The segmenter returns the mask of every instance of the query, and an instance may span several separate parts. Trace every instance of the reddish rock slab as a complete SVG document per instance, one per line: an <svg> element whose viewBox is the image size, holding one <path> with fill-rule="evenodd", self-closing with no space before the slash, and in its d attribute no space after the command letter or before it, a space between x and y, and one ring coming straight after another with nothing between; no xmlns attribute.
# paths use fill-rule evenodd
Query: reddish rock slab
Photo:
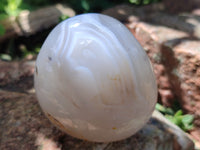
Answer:
<svg viewBox="0 0 200 150"><path fill-rule="evenodd" d="M171 15L164 12L162 7L157 7L161 5L152 5L152 8L146 7L142 7L138 8L130 6L118 6L115 8L109 9L103 12L105 14L116 17L117 19L121 19L116 15L119 10L126 12L124 17L122 21L126 20L126 24L129 29L138 40L144 48L152 62L156 76L158 85L159 91L158 101L162 102L166 106L172 106L175 100L178 100L186 113L190 113L195 115L195 121L194 123L196 127L193 132L193 134L195 130L195 138L200 141L196 136L200 137L200 78L199 72L200 66L200 42L199 38L200 16L196 13L176 15ZM114 10L117 12L114 15ZM162 10L162 13L158 12Z"/></svg>

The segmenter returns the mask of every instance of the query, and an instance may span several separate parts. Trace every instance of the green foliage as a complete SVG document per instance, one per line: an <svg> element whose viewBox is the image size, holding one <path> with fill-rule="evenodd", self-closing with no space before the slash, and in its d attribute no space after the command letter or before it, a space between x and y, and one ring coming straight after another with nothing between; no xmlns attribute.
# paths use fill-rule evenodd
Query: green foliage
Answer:
<svg viewBox="0 0 200 150"><path fill-rule="evenodd" d="M20 48L21 55L24 59L25 58L28 56L33 55L31 56L38 54L40 50L40 47L37 46L32 49L34 50L30 51L25 45L21 45Z"/></svg>
<svg viewBox="0 0 200 150"><path fill-rule="evenodd" d="M5 34L5 30L4 26L0 24L0 36L4 35Z"/></svg>
<svg viewBox="0 0 200 150"><path fill-rule="evenodd" d="M187 131L192 129L193 128L193 124L194 116L189 114L185 114L185 116L182 111L182 110L179 109L179 110L175 112L172 108L167 108L163 106L158 103L156 105L156 109L165 115L165 117L171 121L173 123L180 127L182 130Z"/></svg>
<svg viewBox="0 0 200 150"><path fill-rule="evenodd" d="M7 1L5 0L1 0L0 5L0 12L1 14L6 12L5 11L5 9L4 11L6 4L7 6Z"/></svg>
<svg viewBox="0 0 200 150"><path fill-rule="evenodd" d="M84 10L89 11L90 9L90 3L86 0L82 0L81 3L82 6Z"/></svg>
<svg viewBox="0 0 200 150"><path fill-rule="evenodd" d="M173 115L174 113L173 109L171 108L167 108L163 106L158 103L156 105L156 109L162 113L164 114Z"/></svg>
<svg viewBox="0 0 200 150"><path fill-rule="evenodd" d="M20 10L20 5L22 4L22 0L1 0L0 7L0 11L1 15L16 16L19 14Z"/></svg>
<svg viewBox="0 0 200 150"><path fill-rule="evenodd" d="M9 16L17 16L19 14L20 10L19 6L21 5L22 1L23 0L1 0L0 7L0 23ZM0 25L0 36L4 35L5 33L5 28L1 23Z"/></svg>
<svg viewBox="0 0 200 150"><path fill-rule="evenodd" d="M4 8L4 10L6 13L7 14L10 16L17 16L19 14L20 10L19 6L21 5L22 1L23 0L7 0L7 4Z"/></svg>
<svg viewBox="0 0 200 150"><path fill-rule="evenodd" d="M69 18L69 16L67 15L61 15L59 18L59 22L61 22Z"/></svg>

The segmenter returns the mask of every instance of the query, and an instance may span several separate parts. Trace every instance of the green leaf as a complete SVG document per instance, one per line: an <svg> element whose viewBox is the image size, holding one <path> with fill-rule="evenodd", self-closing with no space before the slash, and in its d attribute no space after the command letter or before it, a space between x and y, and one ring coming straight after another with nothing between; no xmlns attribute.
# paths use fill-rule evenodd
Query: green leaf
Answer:
<svg viewBox="0 0 200 150"><path fill-rule="evenodd" d="M138 3L138 0L129 0L130 3L134 4Z"/></svg>
<svg viewBox="0 0 200 150"><path fill-rule="evenodd" d="M176 123L174 121L174 117L170 115L165 115L165 117L173 123Z"/></svg>
<svg viewBox="0 0 200 150"><path fill-rule="evenodd" d="M187 131L193 129L194 125L193 124L187 125L189 124L184 124L182 129L185 131Z"/></svg>
<svg viewBox="0 0 200 150"><path fill-rule="evenodd" d="M18 15L20 11L19 6L21 5L22 1L23 0L8 0L7 2L7 6L5 6L5 9L4 7L6 13L11 16L17 16Z"/></svg>
<svg viewBox="0 0 200 150"><path fill-rule="evenodd" d="M174 122L177 126L181 127L182 125L182 116L174 116Z"/></svg>
<svg viewBox="0 0 200 150"><path fill-rule="evenodd" d="M183 124L191 124L193 122L194 118L194 116L189 114L185 115L182 117L182 120Z"/></svg>
<svg viewBox="0 0 200 150"><path fill-rule="evenodd" d="M87 0L82 0L81 2L81 6L82 6L84 10L89 11L90 10L90 6Z"/></svg>
<svg viewBox="0 0 200 150"><path fill-rule="evenodd" d="M39 53L41 48L40 47L36 47L34 50L34 53L38 54Z"/></svg>
<svg viewBox="0 0 200 150"><path fill-rule="evenodd" d="M158 102L155 107L156 109L157 110L163 113L167 112L166 111L166 108L160 104Z"/></svg>
<svg viewBox="0 0 200 150"><path fill-rule="evenodd" d="M61 22L69 18L71 18L67 15L61 15L59 18L59 22Z"/></svg>
<svg viewBox="0 0 200 150"><path fill-rule="evenodd" d="M157 110L165 114L172 115L174 115L174 112L172 108L167 108L164 106L158 103L157 103L155 107L156 109Z"/></svg>
<svg viewBox="0 0 200 150"><path fill-rule="evenodd" d="M180 127L182 126L182 116L175 116L177 117L169 115L165 115L165 117L173 123Z"/></svg>
<svg viewBox="0 0 200 150"><path fill-rule="evenodd" d="M194 116L189 114L185 115L182 115L183 111L182 113L182 110L179 110L179 112L178 110L174 116L172 115L165 115L165 117L173 123L180 127L182 130L187 131L192 129L193 128L193 124L192 123L194 119Z"/></svg>
<svg viewBox="0 0 200 150"><path fill-rule="evenodd" d="M175 114L174 116L181 116L183 114L182 110L178 110Z"/></svg>
<svg viewBox="0 0 200 150"><path fill-rule="evenodd" d="M166 114L170 115L174 115L174 110L173 112L172 108L166 108Z"/></svg>
<svg viewBox="0 0 200 150"><path fill-rule="evenodd" d="M144 4L149 4L150 2L150 0L144 0L143 3Z"/></svg>

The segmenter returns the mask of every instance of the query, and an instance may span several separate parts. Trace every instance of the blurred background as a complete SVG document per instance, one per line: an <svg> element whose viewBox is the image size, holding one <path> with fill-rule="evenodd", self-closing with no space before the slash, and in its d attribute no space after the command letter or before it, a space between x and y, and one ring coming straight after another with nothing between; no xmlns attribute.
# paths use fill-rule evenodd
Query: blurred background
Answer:
<svg viewBox="0 0 200 150"><path fill-rule="evenodd" d="M130 4L139 6L146 5L150 3L154 3L159 1L161 0L117 0L119 1L104 0L98 1L100 0L1 0L0 7L0 36L2 36L7 37L6 33L6 28L8 28L5 26L11 26L9 25L13 23L7 24L6 25L5 20L10 17L15 17L19 16L19 14L25 10L32 11L40 9L47 6L54 5L58 3L62 3L62 5L64 5L68 6L74 10L76 14L86 13L93 12L100 12L106 9L114 6L118 4ZM46 36L47 36L51 29L48 30L48 28L52 27L52 24L47 27L46 26L45 31L43 30L40 34L41 29L40 28L37 32L37 37L38 38L34 37L35 32L34 32L28 35L32 35L27 39L23 37L21 37L16 38L8 35L9 38L12 38L2 43L1 41L0 50L0 58L6 60L20 59L27 56L27 55L36 54L39 52L39 49ZM71 17L64 13L60 15L59 19L59 21L57 17L57 23L60 21L64 20L69 17ZM17 33L23 36L24 35L26 34L23 33ZM15 30L10 28L7 30ZM10 32L11 33L7 33L8 34L14 34ZM55 22L54 20L54 24L55 26ZM16 20L18 19L13 19ZM11 27L14 28L16 27ZM19 29L14 29L17 30Z"/></svg>
<svg viewBox="0 0 200 150"><path fill-rule="evenodd" d="M102 1L96 0L1 0L0 7L0 37L1 35L0 42L1 42L0 47L0 58L6 60L20 59L27 56L27 55L36 54L39 52L39 49L46 36L47 36L51 29L47 29L55 25L55 21L44 29L48 30L44 30L43 26L42 28L29 34L29 38L24 38L23 36L28 34L23 31L19 31L20 25L17 27L12 24L18 23L20 24L18 17L23 11L27 11L31 12L48 6L53 5L60 3L73 9L76 15L77 14L93 12L97 12L99 13L108 8L110 8L120 4L127 4L132 5L139 8L140 7L151 4L160 3L162 2L165 6L165 10L169 13L189 12L199 7L195 4L200 2L194 0L190 1L186 0L172 1L174 0L113 0L100 0ZM57 23L68 18L70 16L64 13L61 13L58 21L58 18L56 18ZM19 36L21 37L15 38L15 34L21 35ZM13 21L4 21L9 18ZM6 30L15 30L10 32ZM37 38L33 36L37 36ZM8 39L9 36L9 41Z"/></svg>

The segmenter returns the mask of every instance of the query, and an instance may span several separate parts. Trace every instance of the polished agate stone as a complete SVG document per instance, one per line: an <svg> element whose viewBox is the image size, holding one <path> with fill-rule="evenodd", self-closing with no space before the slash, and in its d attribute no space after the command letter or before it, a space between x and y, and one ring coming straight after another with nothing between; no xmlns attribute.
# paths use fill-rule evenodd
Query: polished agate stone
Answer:
<svg viewBox="0 0 200 150"><path fill-rule="evenodd" d="M53 124L68 134L74 137L90 141L103 142L108 142L120 140L131 136L144 126L150 117L155 106L157 95L157 89L154 74L149 60L144 50L128 29L122 23L111 17L100 14L83 14L67 19L56 26L46 39L37 58L34 79L36 92L40 105L42 109Z"/></svg>

